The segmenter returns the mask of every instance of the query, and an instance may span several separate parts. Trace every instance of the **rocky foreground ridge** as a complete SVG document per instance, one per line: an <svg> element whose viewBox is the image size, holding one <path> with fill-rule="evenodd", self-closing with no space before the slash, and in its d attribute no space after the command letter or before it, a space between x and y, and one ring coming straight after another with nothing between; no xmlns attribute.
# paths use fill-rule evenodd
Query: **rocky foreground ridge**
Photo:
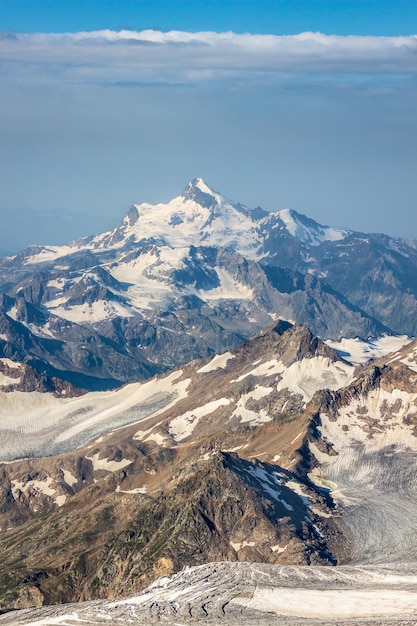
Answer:
<svg viewBox="0 0 417 626"><path fill-rule="evenodd" d="M0 434L4 442L0 501L1 607L8 609L26 606L128 596L141 590L158 577L213 561L322 565L416 562L414 531L417 521L416 491L417 407L417 342L412 342L394 354L355 368L304 327L281 322L239 347L214 357L196 361L170 373L114 391L90 393L74 398L53 397L49 394L16 392L0 395L6 411ZM28 413L27 396L35 410Z"/></svg>
<svg viewBox="0 0 417 626"><path fill-rule="evenodd" d="M417 611L417 597L415 590L417 575L413 567L371 566L364 567L340 566L336 568L280 565L242 562L222 562L187 568L172 576L161 577L140 594L117 600L102 600L21 610L0 616L0 624L8 626L46 626L59 624L78 626L80 622L95 626L105 623L123 626L128 623L140 626L164 624L173 626L199 624L203 623L210 626L238 626L243 623L252 626L408 626L414 624Z"/></svg>

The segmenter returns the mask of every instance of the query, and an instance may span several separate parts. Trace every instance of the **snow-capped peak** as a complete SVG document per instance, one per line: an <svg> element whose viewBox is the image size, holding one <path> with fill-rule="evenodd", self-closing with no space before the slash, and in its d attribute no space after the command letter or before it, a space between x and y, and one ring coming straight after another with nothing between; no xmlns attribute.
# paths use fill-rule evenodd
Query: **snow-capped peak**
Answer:
<svg viewBox="0 0 417 626"><path fill-rule="evenodd" d="M192 245L197 246L203 245L229 248L253 258L261 242L257 228L258 223L246 207L228 200L219 193L211 189L202 178L196 178L187 185L183 193L166 204L161 203L156 205L145 203L133 206L128 215L123 220L120 228L113 232L111 240L120 247L122 241L133 239L138 242L142 240L152 240L172 248L187 248Z"/></svg>
<svg viewBox="0 0 417 626"><path fill-rule="evenodd" d="M196 202L202 207L209 208L217 204L220 205L228 201L223 196L210 188L202 178L194 178L187 186L180 196L185 200L192 200Z"/></svg>
<svg viewBox="0 0 417 626"><path fill-rule="evenodd" d="M199 178L195 178L190 182L188 184L184 191L181 195L187 197L189 194L201 192L214 197L217 196L223 197L215 191L211 189L203 178L197 177Z"/></svg>
<svg viewBox="0 0 417 626"><path fill-rule="evenodd" d="M209 186L203 178L199 177L192 180L181 194L167 203L152 204L148 203L134 204L119 226L114 230L92 237L81 239L67 246L54 246L42 247L25 253L25 264L29 265L48 262L85 250L113 250L132 249L133 245L141 242L169 248L177 251L176 256L180 259L187 255L190 246L209 246L228 249L238 253L251 260L260 260L268 256L270 260L280 246L279 240L282 235L293 237L310 246L317 246L326 241L337 241L345 238L351 231L339 230L323 226L311 219L290 209L268 213L259 208L251 211L243 205L229 200Z"/></svg>
<svg viewBox="0 0 417 626"><path fill-rule="evenodd" d="M286 229L290 235L309 245L318 245L325 241L336 241L344 239L348 235L349 231L336 229L321 225L313 220L290 209L284 209L278 212L278 216L284 223Z"/></svg>

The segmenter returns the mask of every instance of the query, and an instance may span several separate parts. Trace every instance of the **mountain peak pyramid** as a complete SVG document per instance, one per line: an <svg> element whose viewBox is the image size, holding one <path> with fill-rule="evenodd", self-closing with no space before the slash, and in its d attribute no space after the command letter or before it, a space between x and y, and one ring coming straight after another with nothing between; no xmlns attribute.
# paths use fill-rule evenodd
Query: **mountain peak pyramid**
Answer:
<svg viewBox="0 0 417 626"><path fill-rule="evenodd" d="M194 178L187 186L180 196L186 200L193 200L205 208L211 208L213 205L218 204L225 200L219 193L211 189L207 184L203 178Z"/></svg>

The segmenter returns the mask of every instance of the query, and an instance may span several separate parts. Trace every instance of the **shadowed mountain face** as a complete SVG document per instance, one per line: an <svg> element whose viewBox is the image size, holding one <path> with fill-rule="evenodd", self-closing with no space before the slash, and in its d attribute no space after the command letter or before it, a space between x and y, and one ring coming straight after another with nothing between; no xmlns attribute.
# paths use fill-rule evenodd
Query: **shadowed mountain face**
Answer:
<svg viewBox="0 0 417 626"><path fill-rule="evenodd" d="M134 205L118 227L103 234L78 240L65 246L33 246L12 257L0 260L0 355L28 363L47 376L57 376L90 390L108 389L133 380L144 379L178 366L237 346L278 319L288 319L308 326L321 338L376 336L387 331L416 334L417 250L410 243L380 235L366 235L323 226L291 210L268 213L259 208L252 211L210 189L201 178L189 184L182 194L167 204Z"/></svg>
<svg viewBox="0 0 417 626"><path fill-rule="evenodd" d="M1 465L0 517L2 566L0 574L1 606L9 608L123 596L140 591L159 576L181 571L184 566L199 566L212 561L240 562L239 568L229 571L223 585L238 589L247 575L246 561L269 563L271 567L294 565L337 566L352 592L362 592L361 581L344 564L394 564L417 560L413 539L417 515L417 496L414 488L417 453L417 347L415 341L389 356L355 368L304 327L281 322L233 350L189 364L170 373L116 390L70 397L37 392L1 392L3 459L10 461ZM311 576L292 569L264 569L286 583ZM312 586L329 579L339 574L312 574ZM373 581L380 575L371 569L369 575L362 568L359 575ZM255 617L262 598L253 591ZM211 599L207 614L219 608ZM185 607L179 595L178 612Z"/></svg>

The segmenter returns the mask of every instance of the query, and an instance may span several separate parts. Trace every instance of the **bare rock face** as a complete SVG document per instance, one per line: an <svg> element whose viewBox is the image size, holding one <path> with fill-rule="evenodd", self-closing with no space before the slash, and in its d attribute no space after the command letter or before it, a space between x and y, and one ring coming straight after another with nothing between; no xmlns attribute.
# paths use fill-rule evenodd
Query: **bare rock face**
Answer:
<svg viewBox="0 0 417 626"><path fill-rule="evenodd" d="M44 601L44 597L37 586L28 584L20 589L18 592L12 592L8 595L9 601L7 606L8 610L16 610L25 609L33 607L39 607L43 605Z"/></svg>
<svg viewBox="0 0 417 626"><path fill-rule="evenodd" d="M62 379L41 374L38 370L26 364L12 361L9 359L0 359L0 374L3 374L3 378L0 382L0 391L11 393L15 391L28 392L36 391L42 393L51 393L58 397L73 397L85 393L85 391Z"/></svg>
<svg viewBox="0 0 417 626"><path fill-rule="evenodd" d="M2 544L7 565L7 579L1 581L19 594L33 579L47 603L78 601L133 593L143 588L162 574L170 574L190 565L197 565L212 561L260 561L273 563L320 564L333 564L336 558L330 553L325 537L330 504L310 484L301 483L297 477L276 465L244 460L234 453L215 452L202 458L197 448L183 456L182 452L166 454L162 450L141 458L121 472L102 472L103 476L85 486L58 510L38 497L27 515L31 520L16 534L8 532ZM42 507L42 525L38 521L37 506ZM143 482L148 478L148 489L133 486ZM21 492L15 505L24 507ZM10 607L7 594L2 600L4 607ZM66 461L57 459L52 465Z"/></svg>

